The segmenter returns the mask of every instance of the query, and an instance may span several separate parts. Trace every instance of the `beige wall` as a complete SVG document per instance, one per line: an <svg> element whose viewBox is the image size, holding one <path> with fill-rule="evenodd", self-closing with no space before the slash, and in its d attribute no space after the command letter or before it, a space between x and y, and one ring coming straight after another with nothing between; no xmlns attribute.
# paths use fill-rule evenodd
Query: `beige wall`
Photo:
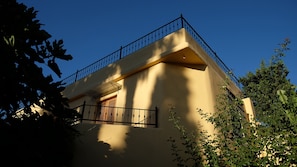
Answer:
<svg viewBox="0 0 297 167"><path fill-rule="evenodd" d="M214 112L215 101L219 88L227 77L218 67L193 40L186 32L182 29L127 57L67 87L63 93L71 100L70 106L74 107L81 105L85 100L87 104L97 105L95 104L100 101L115 95L117 96L116 106L150 109L158 107L159 111L158 127L135 127L127 125L101 124L84 123L76 125L82 133L78 140L75 148L73 165L78 167L83 166L145 166L149 167L156 166L175 166L170 149L169 137L173 137L178 140L179 134L173 127L172 123L168 121L169 117L169 107L174 106L175 110L182 120L182 124L186 126L189 130L198 130L202 124L204 129L213 134L213 126L200 119L197 109L201 109L206 112ZM230 88L233 93L239 93L239 89L235 85L231 83Z"/></svg>
<svg viewBox="0 0 297 167"><path fill-rule="evenodd" d="M121 89L111 94L117 96L117 106L124 107L144 108L153 109L155 106L159 108L159 128L137 128L125 125L115 125L105 124L101 125L95 124L83 124L79 125L83 134L78 141L75 160L74 162L75 166L82 166L86 160L90 161L88 165L89 166L104 162L113 166L137 166L141 164L141 166L174 166L172 159L170 148L170 143L166 141L170 137L179 138L179 133L173 128L173 124L168 121L169 117L169 109L171 105L174 106L176 111L181 118L184 125L191 130L197 130L201 123L206 130L212 133L213 129L211 125L205 125L205 121L201 121L197 109L198 108L208 112L214 111L214 102L215 96L212 87L216 86L209 76L210 71L207 67L204 71L185 67L174 64L160 63L140 72L123 79L116 82L122 85ZM90 103L97 101L85 96L83 99ZM220 77L211 77L214 79ZM106 97L102 97L98 99L103 99Z"/></svg>
<svg viewBox="0 0 297 167"><path fill-rule="evenodd" d="M188 68L171 64L160 63L145 70L137 73L117 82L122 85L122 89L116 92L117 96L117 106L125 107L144 108L153 108L157 106L159 109L159 128L138 128L122 125L113 125L105 124L101 125L91 124L78 125L85 130L78 145L74 164L78 166L82 166L82 159L87 160L89 156L93 157L89 165L99 163L100 156L105 162L114 166L137 166L141 164L141 166L174 166L170 150L170 143L166 141L171 136L179 138L176 130L172 128L172 123L168 121L169 115L169 108L172 104L178 113L182 118L184 123L188 128L197 129L200 115L196 112L196 108L201 108L205 110L213 110L213 105L212 98L212 94L206 92L211 88L206 88L209 83L207 80L206 72L199 70ZM101 147L105 147L105 152L102 153ZM105 153L107 157L104 158Z"/></svg>

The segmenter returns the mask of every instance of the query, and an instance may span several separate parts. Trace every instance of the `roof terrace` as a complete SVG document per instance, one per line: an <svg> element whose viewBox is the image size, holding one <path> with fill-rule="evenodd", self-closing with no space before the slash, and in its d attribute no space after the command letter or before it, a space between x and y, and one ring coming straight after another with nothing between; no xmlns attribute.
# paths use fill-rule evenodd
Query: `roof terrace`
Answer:
<svg viewBox="0 0 297 167"><path fill-rule="evenodd" d="M145 35L126 45L106 56L83 68L77 71L71 75L63 79L62 81L66 86L76 82L77 81L109 65L145 47L170 34L179 30L183 28L188 32L203 49L217 64L230 78L239 88L240 86L237 78L221 59L217 55L209 45L205 41L195 30L186 20L181 14L181 16L164 25Z"/></svg>

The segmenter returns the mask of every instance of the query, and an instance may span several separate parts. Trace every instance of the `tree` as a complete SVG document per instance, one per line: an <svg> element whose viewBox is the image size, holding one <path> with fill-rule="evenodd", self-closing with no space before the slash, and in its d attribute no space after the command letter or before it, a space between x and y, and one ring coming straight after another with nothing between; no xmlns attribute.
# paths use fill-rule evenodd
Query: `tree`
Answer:
<svg viewBox="0 0 297 167"><path fill-rule="evenodd" d="M227 78L227 82L221 87L221 92L217 95L216 111L212 114L198 109L198 111L203 118L213 125L217 133L210 135L205 131L201 131L198 133L188 132L184 126L180 124L179 119L175 114L175 111L171 109L170 121L174 122L174 127L179 130L181 135L182 145L186 149L177 148L176 140L170 138L173 154L176 158L178 166L209 167L234 166L259 166L260 162L257 158L262 148L257 136L255 135L255 129L243 113L241 95L233 95L228 89L229 81ZM176 150L187 150L183 152L179 152ZM189 159L194 159L194 162L189 161ZM195 158L192 158L193 154Z"/></svg>
<svg viewBox="0 0 297 167"><path fill-rule="evenodd" d="M296 137L296 122L297 116L296 99L297 95L296 90L296 86L292 84L287 77L289 72L282 59L285 55L285 52L289 50L288 46L290 43L290 39L285 39L283 43L280 44L280 48L275 49L275 54L267 65L263 60L259 69L257 69L255 74L249 72L246 77L240 78L240 81L243 85L243 93L247 96L253 99L256 112L256 117L261 126L258 128L259 134L264 139L266 139L267 147L267 152L275 157L275 161L279 161L280 164L285 165L297 164L295 156L297 152L296 146L297 142Z"/></svg>
<svg viewBox="0 0 297 167"><path fill-rule="evenodd" d="M284 52L288 50L288 45L290 42L287 38L284 43L280 44L281 48L275 50L276 53L271 59L267 66L263 60L260 67L254 74L250 72L245 77L241 77L240 80L243 86L243 92L246 96L251 98L254 102L255 109L257 112L257 120L263 123L268 124L274 128L274 131L282 131L286 127L289 120L285 115L283 106L277 95L277 90L283 90L287 92L296 92L294 85L291 84L289 79L286 78L289 72L282 59L281 58L285 56ZM280 125L279 122L284 122Z"/></svg>
<svg viewBox="0 0 297 167"><path fill-rule="evenodd" d="M62 81L54 82L51 75L44 76L42 67L47 66L57 75L61 78L61 72L56 62L57 58L66 61L73 59L71 55L67 54L65 49L63 49L63 40L58 40L50 41L51 35L46 31L41 28L42 24L36 19L37 13L33 7L29 8L25 5L19 3L14 0L2 0L0 3L0 73L1 80L0 97L0 112L1 148L3 162L13 157L17 160L9 162L24 165L21 160L27 161L29 166L61 166L65 165L62 157L57 157L66 152L61 148L67 145L68 140L76 134L75 130L70 125L77 116L76 112L68 108L68 99L61 94L64 88ZM38 107L48 111L42 115L37 112L32 112ZM16 118L16 111L22 111L21 118Z"/></svg>
<svg viewBox="0 0 297 167"><path fill-rule="evenodd" d="M185 155L195 155L195 158L198 162L193 163L192 166L291 166L297 164L296 158L297 152L297 110L297 97L296 88L287 77L289 72L281 58L285 56L284 52L288 50L288 45L290 42L287 38L276 51L268 65L262 62L259 69L254 73L248 73L246 77L241 77L239 81L243 84L242 95L229 96L228 87L228 81L222 88L222 92L218 95L216 105L217 111L213 114L208 114L204 111L198 110L205 120L213 124L217 132L213 137L207 136L205 132L200 133L194 137L190 137L193 132L188 132L179 122L173 113L170 118L174 125L181 133L182 145L186 148L197 148L192 146L193 144L199 146L199 149L186 149ZM242 113L240 107L242 103L241 99L244 97L250 97L255 105L256 119L254 122L249 122ZM178 150L175 140L171 139L173 154L179 166L187 166L188 158L184 158Z"/></svg>

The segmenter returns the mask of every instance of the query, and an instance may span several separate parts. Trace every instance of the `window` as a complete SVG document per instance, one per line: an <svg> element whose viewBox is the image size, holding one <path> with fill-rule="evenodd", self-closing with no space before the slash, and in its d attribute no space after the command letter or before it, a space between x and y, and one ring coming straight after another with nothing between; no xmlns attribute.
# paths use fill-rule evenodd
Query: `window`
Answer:
<svg viewBox="0 0 297 167"><path fill-rule="evenodd" d="M109 123L113 123L114 122L114 118L116 109L115 107L116 103L116 96L115 96L108 99L104 100L100 102L99 101L97 113L95 117L96 121L100 121Z"/></svg>

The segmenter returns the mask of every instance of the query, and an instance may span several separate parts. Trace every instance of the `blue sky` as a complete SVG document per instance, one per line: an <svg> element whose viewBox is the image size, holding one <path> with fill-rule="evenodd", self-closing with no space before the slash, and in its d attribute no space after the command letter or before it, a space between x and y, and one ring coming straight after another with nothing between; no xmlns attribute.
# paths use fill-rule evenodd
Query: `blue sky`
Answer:
<svg viewBox="0 0 297 167"><path fill-rule="evenodd" d="M76 71L113 52L114 51L159 27L178 17L182 14L184 17L203 38L224 62L234 72L237 77L245 76L249 71L253 72L258 68L262 60L269 61L270 57L274 54L273 50L286 38L291 39L290 50L284 60L290 72L289 77L293 84L297 85L297 0L291 0L182 0L151 0L147 1L133 0L102 0L98 1L94 0L18 0L18 2L22 2L29 7L33 6L38 12L37 18L44 24L43 28L53 36L52 39L63 39L65 49L67 49L67 53L72 55L74 59L70 61L58 62L62 72L62 79L70 75Z"/></svg>

